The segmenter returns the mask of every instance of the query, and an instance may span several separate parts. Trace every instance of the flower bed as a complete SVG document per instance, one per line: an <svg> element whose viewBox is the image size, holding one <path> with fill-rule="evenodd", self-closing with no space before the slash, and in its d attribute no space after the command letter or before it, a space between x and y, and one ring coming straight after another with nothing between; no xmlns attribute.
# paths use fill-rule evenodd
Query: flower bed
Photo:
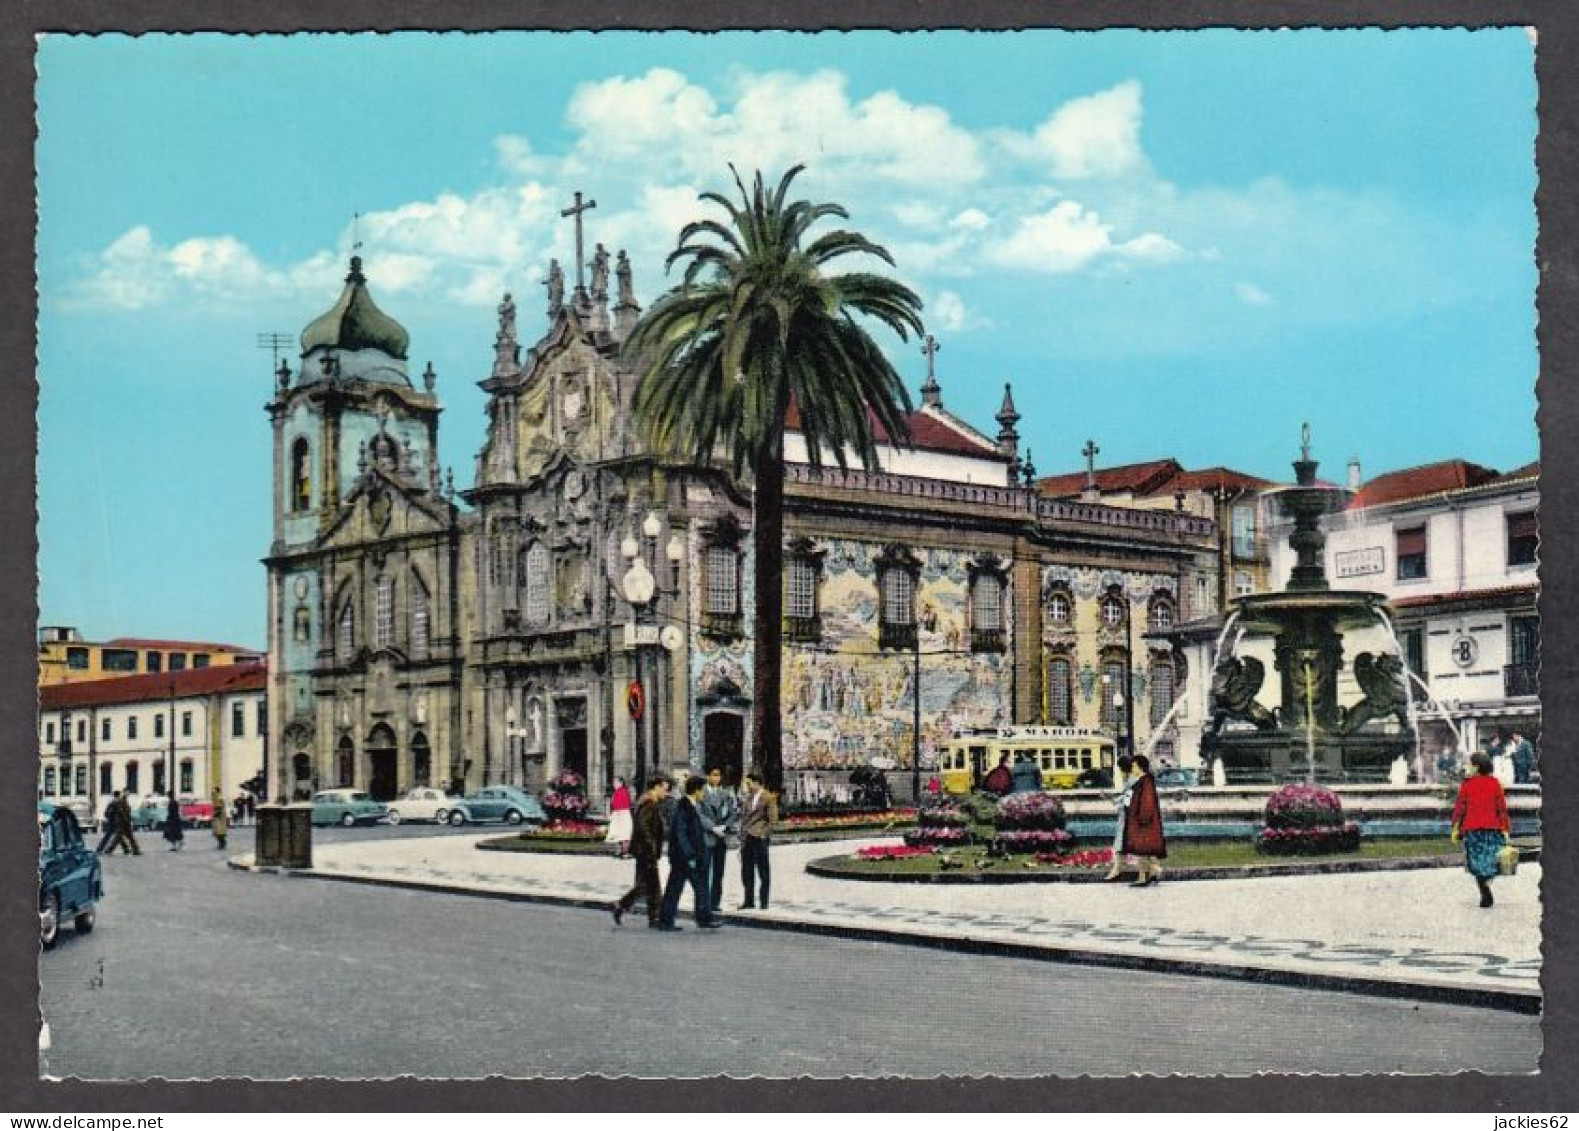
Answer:
<svg viewBox="0 0 1579 1131"><path fill-rule="evenodd" d="M1354 821L1340 825L1306 828L1264 828L1256 837L1256 847L1259 852L1271 855L1310 855L1354 852L1360 847L1361 829Z"/></svg>
<svg viewBox="0 0 1579 1131"><path fill-rule="evenodd" d="M1292 784L1279 789L1272 794L1265 807L1266 826L1274 829L1328 827L1342 824L1342 802L1335 793L1322 787L1306 784Z"/></svg>
<svg viewBox="0 0 1579 1131"><path fill-rule="evenodd" d="M603 839L606 829L596 822L573 820L552 820L532 831L520 835L534 839L579 840L595 841Z"/></svg>
<svg viewBox="0 0 1579 1131"><path fill-rule="evenodd" d="M585 794L585 782L581 775L569 770L563 770L548 781L548 790L541 798L542 805L549 819L548 825L578 822L584 822L588 809L588 804Z"/></svg>
<svg viewBox="0 0 1579 1131"><path fill-rule="evenodd" d="M1036 853L1035 863L1061 867L1092 868L1110 865L1113 859L1112 849L1084 849L1067 854L1049 853Z"/></svg>
<svg viewBox="0 0 1579 1131"><path fill-rule="evenodd" d="M1265 807L1265 826L1257 835L1255 843L1258 852L1273 855L1312 855L1355 852L1359 847L1361 832L1358 824L1344 821L1341 800L1332 791L1310 784L1293 784L1281 788L1272 794Z"/></svg>
<svg viewBox="0 0 1579 1131"><path fill-rule="evenodd" d="M867 827L883 827L912 821L917 814L914 809L886 809L836 813L822 812L801 812L786 817L778 824L778 832L807 832L837 830Z"/></svg>
<svg viewBox="0 0 1579 1131"><path fill-rule="evenodd" d="M958 847L974 843L970 815L961 810L945 806L934 806L921 809L917 815L918 827L904 835L906 846L922 846Z"/></svg>
<svg viewBox="0 0 1579 1131"><path fill-rule="evenodd" d="M930 846L907 846L876 846L860 849L855 854L857 858L864 860L897 860L932 855L937 850Z"/></svg>
<svg viewBox="0 0 1579 1131"><path fill-rule="evenodd" d="M1008 795L998 803L994 823L999 830L1033 830L1050 831L1063 830L1066 822L1065 810L1060 799L1049 792L1028 792Z"/></svg>
<svg viewBox="0 0 1579 1131"><path fill-rule="evenodd" d="M974 839L969 827L933 826L923 826L904 834L905 845L912 847L925 846L950 847L959 847L971 844Z"/></svg>
<svg viewBox="0 0 1579 1131"><path fill-rule="evenodd" d="M993 841L1002 852L1010 854L1040 853L1045 854L1067 853L1074 848L1074 837L1064 829L1050 830L1031 829L999 832Z"/></svg>

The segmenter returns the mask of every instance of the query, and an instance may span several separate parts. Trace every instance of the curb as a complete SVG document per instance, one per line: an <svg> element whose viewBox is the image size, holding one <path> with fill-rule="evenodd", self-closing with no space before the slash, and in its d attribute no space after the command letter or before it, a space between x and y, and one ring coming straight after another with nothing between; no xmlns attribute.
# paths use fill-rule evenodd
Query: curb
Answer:
<svg viewBox="0 0 1579 1131"><path fill-rule="evenodd" d="M765 918L723 912L726 924L756 930L775 930L812 936L841 938L996 957L1007 957L1062 964L1213 978L1499 1010L1529 1015L1542 1013L1541 994L1452 986L1439 986L1366 977L1103 952L957 936L915 934L886 928ZM537 892L501 892L430 881L354 875L256 865L245 855L227 859L227 866L239 871L375 887L388 887L531 904L593 910L607 914L612 900L555 895Z"/></svg>
<svg viewBox="0 0 1579 1131"><path fill-rule="evenodd" d="M1454 868L1463 867L1462 857L1455 852L1437 857L1403 857L1384 859L1229 867L1204 867L1165 869L1162 878L1166 881L1182 881L1275 878L1304 875L1321 875ZM1052 868L974 871L963 870L933 873L900 873L858 872L832 866L825 862L839 858L828 857L806 863L805 870L811 875L844 881L888 883L935 884L1101 883L1106 882L1100 868L1060 874ZM1540 861L1540 849L1523 849L1520 855L1520 863L1535 863ZM1133 869L1125 869L1123 875L1133 874Z"/></svg>

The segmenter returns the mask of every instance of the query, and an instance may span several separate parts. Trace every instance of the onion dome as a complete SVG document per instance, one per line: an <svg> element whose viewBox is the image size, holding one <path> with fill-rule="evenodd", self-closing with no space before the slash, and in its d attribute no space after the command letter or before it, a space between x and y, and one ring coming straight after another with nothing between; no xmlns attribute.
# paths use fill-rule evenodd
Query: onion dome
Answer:
<svg viewBox="0 0 1579 1131"><path fill-rule="evenodd" d="M303 356L318 348L345 351L376 349L395 359L406 360L409 335L401 325L378 308L367 289L360 256L353 256L343 292L333 307L310 324L302 333L301 344Z"/></svg>

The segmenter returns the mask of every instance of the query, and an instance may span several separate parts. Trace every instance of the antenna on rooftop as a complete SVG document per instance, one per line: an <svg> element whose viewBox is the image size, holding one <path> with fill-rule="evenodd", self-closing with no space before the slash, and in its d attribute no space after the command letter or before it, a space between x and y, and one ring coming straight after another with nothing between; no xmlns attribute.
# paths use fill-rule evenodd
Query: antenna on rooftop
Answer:
<svg viewBox="0 0 1579 1131"><path fill-rule="evenodd" d="M256 343L258 349L271 349L273 361L273 371L279 371L280 351L290 345L294 339L293 334L274 332L258 333Z"/></svg>

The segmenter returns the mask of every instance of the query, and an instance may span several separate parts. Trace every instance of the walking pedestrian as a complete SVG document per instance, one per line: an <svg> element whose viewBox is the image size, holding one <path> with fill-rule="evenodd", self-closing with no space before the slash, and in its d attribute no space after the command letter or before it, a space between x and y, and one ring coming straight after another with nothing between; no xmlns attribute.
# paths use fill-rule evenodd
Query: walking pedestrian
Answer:
<svg viewBox="0 0 1579 1131"><path fill-rule="evenodd" d="M1452 814L1452 839L1463 846L1466 869L1475 879L1480 892L1480 907L1489 909L1494 903L1490 883L1498 873L1498 854L1508 842L1510 823L1503 786L1494 775L1492 758L1483 751L1471 756L1472 773L1462 782Z"/></svg>
<svg viewBox="0 0 1579 1131"><path fill-rule="evenodd" d="M727 862L730 836L738 834L740 815L740 802L733 789L723 784L721 767L715 766L708 770L700 809L706 858L705 863L709 893L709 906L715 910L722 907L724 873Z"/></svg>
<svg viewBox="0 0 1579 1131"><path fill-rule="evenodd" d="M1132 886L1142 887L1157 883L1163 870L1157 861L1167 856L1159 796L1147 756L1135 755L1133 760L1134 784L1125 813L1123 851L1137 859L1139 876Z"/></svg>
<svg viewBox="0 0 1579 1131"><path fill-rule="evenodd" d="M118 846L128 854L137 855L141 854L133 833L133 821L129 802L121 792L117 790L108 811L110 824L113 834L111 841L105 851L105 855L112 855Z"/></svg>
<svg viewBox="0 0 1579 1131"><path fill-rule="evenodd" d="M166 817L163 823L163 837L169 844L170 851L179 851L184 844L184 830L177 797L173 792L169 798L169 804Z"/></svg>
<svg viewBox="0 0 1579 1131"><path fill-rule="evenodd" d="M116 801L120 796L120 791L115 791L113 797L106 802L101 822L101 838L95 849L96 855L104 855L107 848L115 838L114 812Z"/></svg>
<svg viewBox="0 0 1579 1131"><path fill-rule="evenodd" d="M632 833L631 796L624 777L616 777L616 785L610 801L610 818L605 843L618 845L617 858L622 859L628 858Z"/></svg>
<svg viewBox="0 0 1579 1131"><path fill-rule="evenodd" d="M1005 753L1000 756L997 766L987 774L982 783L982 791L997 796L1001 796L1010 792L1013 783L1012 772L1009 766L1009 754Z"/></svg>
<svg viewBox="0 0 1579 1131"><path fill-rule="evenodd" d="M631 910L638 899L645 899L649 928L657 928L660 924L661 900L658 864L665 841L664 805L670 794L672 783L668 777L660 774L653 778L637 804L630 843L631 853L635 861L635 881L631 889L613 905L612 914L616 926L620 925L623 915Z"/></svg>
<svg viewBox="0 0 1579 1131"><path fill-rule="evenodd" d="M1511 731L1509 744L1515 784L1531 784L1533 780L1533 771L1536 759L1534 749L1530 742L1522 736L1521 732L1515 729Z"/></svg>
<svg viewBox="0 0 1579 1131"><path fill-rule="evenodd" d="M687 884L692 886L695 918L698 926L710 928L723 926L722 920L714 916L706 883L702 819L698 809L706 787L706 779L693 774L686 782L683 796L677 802L668 835L670 868L663 895L659 929L670 931L682 929L675 922L680 898Z"/></svg>
<svg viewBox="0 0 1579 1131"><path fill-rule="evenodd" d="M226 849L228 833L228 817L224 800L220 791L216 787L211 794L212 806L211 831L216 841L216 847L220 850Z"/></svg>
<svg viewBox="0 0 1579 1131"><path fill-rule="evenodd" d="M1134 790L1133 759L1129 754L1123 754L1116 760L1118 778L1115 784L1119 791L1109 796L1116 809L1115 830L1112 847L1112 865L1104 878L1105 882L1115 882L1121 877L1123 866L1124 835L1128 808Z"/></svg>
<svg viewBox="0 0 1579 1131"><path fill-rule="evenodd" d="M1011 770L1011 793L1039 792L1043 789L1043 780L1039 764L1022 751L1016 754Z"/></svg>
<svg viewBox="0 0 1579 1131"><path fill-rule="evenodd" d="M745 777L745 794L741 804L740 826L741 840L740 853L744 897L741 907L742 911L759 907L765 910L769 907L770 883L769 849L772 830L778 819L777 796L764 788L760 774L752 770Z"/></svg>

